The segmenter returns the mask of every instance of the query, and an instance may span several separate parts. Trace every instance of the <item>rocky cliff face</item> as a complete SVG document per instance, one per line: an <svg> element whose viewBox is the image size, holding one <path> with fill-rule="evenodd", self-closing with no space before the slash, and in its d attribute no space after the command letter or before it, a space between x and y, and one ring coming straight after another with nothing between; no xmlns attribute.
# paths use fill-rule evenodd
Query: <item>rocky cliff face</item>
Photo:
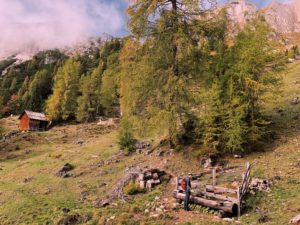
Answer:
<svg viewBox="0 0 300 225"><path fill-rule="evenodd" d="M229 18L233 23L238 24L243 26L248 20L252 18L257 11L257 7L253 4L249 3L245 0L232 0L225 6L227 9L227 13Z"/></svg>
<svg viewBox="0 0 300 225"><path fill-rule="evenodd" d="M285 33L300 32L300 12L299 14L300 7L298 11L296 5L299 5L299 0L293 0L295 1L289 4L283 4L276 1L273 1L271 5L270 5L261 12L263 16L264 16L266 20L272 27L276 32L281 33Z"/></svg>
<svg viewBox="0 0 300 225"><path fill-rule="evenodd" d="M262 15L275 31L275 32L284 34L289 33L296 32L300 32L300 0L293 0L287 4L279 3L278 1L274 0L270 5L263 9L258 10L255 5L249 3L245 0L232 0L224 7L227 7L227 12L230 20L234 23L242 26L255 15Z"/></svg>

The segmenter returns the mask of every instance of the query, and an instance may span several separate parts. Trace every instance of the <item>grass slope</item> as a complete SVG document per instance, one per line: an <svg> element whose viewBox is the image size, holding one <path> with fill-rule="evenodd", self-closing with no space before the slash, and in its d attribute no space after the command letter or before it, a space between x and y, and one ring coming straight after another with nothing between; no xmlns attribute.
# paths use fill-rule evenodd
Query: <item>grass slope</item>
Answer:
<svg viewBox="0 0 300 225"><path fill-rule="evenodd" d="M202 208L197 207L191 212L177 211L171 210L174 201L171 195L175 183L164 184L158 187L152 192L135 196L126 203L121 201L101 209L97 209L92 206L94 201L105 197L123 174L126 167L140 165L154 165L175 174L200 171L198 164L192 157L182 153L164 157L137 155L125 157L106 165L102 163L118 157L119 150L116 142L117 130L100 127L95 124L84 124L82 125L68 125L56 127L49 131L42 133L33 133L23 134L7 142L0 142L0 224L54 224L64 216L77 213L89 219L88 224L123 224L228 224L215 216L215 212ZM258 224L260 218L266 218L265 224L276 225L287 224L290 218L300 213L300 167L296 165L300 157L300 119L296 119L300 112L300 105L290 105L293 96L300 96L300 62L290 65L289 71L284 77L281 92L271 104L267 105L266 110L275 121L273 125L277 132L278 139L271 141L256 152L241 159L226 158L230 163L241 162L257 162L253 172L255 176L274 180L273 192L249 197L247 201L249 207L241 219L241 224ZM54 175L66 162L74 165L73 177L63 179ZM164 203L167 208L167 212L159 216L144 211ZM16 119L10 118L3 121L7 126L7 131L16 127ZM75 144L79 140L84 140L84 145Z"/></svg>

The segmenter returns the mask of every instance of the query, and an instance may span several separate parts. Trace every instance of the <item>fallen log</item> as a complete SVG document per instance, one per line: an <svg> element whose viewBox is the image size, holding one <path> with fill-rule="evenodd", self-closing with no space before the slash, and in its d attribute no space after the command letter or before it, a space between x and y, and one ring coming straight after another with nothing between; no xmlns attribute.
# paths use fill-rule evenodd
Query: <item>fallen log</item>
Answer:
<svg viewBox="0 0 300 225"><path fill-rule="evenodd" d="M225 212L230 213L234 215L236 215L238 211L238 205L235 203L227 201L219 201L211 200L191 195L190 198L190 202L198 204L211 208L221 210ZM185 198L185 193L180 193L179 191L175 190L173 193L173 197L177 199L184 200Z"/></svg>
<svg viewBox="0 0 300 225"><path fill-rule="evenodd" d="M229 201L235 203L239 204L238 203L238 199L233 197L217 194L212 193L204 191L193 191L192 189L192 193L196 193L194 194L199 197L202 196L205 198L210 198L221 201Z"/></svg>
<svg viewBox="0 0 300 225"><path fill-rule="evenodd" d="M209 185L205 185L205 187L206 191L210 192L219 193L229 193L236 194L237 192L238 191L233 189L227 188L226 188L218 186Z"/></svg>

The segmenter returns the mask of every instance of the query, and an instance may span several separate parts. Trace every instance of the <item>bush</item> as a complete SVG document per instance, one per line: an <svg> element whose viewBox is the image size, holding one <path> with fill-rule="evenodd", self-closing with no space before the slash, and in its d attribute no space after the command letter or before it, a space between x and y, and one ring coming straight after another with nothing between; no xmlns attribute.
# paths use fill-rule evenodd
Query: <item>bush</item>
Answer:
<svg viewBox="0 0 300 225"><path fill-rule="evenodd" d="M119 131L119 135L118 139L119 139L118 143L121 149L127 151L128 153L132 153L135 149L136 139L134 139L134 137L132 133L130 125L125 120L124 122L122 121L121 127Z"/></svg>
<svg viewBox="0 0 300 225"><path fill-rule="evenodd" d="M134 180L132 180L127 184L129 185L125 186L123 190L125 194L132 195L138 194L140 193L144 193L145 191L145 189L140 187Z"/></svg>

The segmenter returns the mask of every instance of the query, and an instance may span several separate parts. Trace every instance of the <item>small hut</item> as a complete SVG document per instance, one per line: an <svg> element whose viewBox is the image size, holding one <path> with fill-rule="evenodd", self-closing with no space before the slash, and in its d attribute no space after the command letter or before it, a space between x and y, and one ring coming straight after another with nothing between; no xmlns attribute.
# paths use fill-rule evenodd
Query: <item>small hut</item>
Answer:
<svg viewBox="0 0 300 225"><path fill-rule="evenodd" d="M19 117L20 122L19 129L21 131L45 131L48 125L49 125L49 121L45 115L46 114L25 110Z"/></svg>

